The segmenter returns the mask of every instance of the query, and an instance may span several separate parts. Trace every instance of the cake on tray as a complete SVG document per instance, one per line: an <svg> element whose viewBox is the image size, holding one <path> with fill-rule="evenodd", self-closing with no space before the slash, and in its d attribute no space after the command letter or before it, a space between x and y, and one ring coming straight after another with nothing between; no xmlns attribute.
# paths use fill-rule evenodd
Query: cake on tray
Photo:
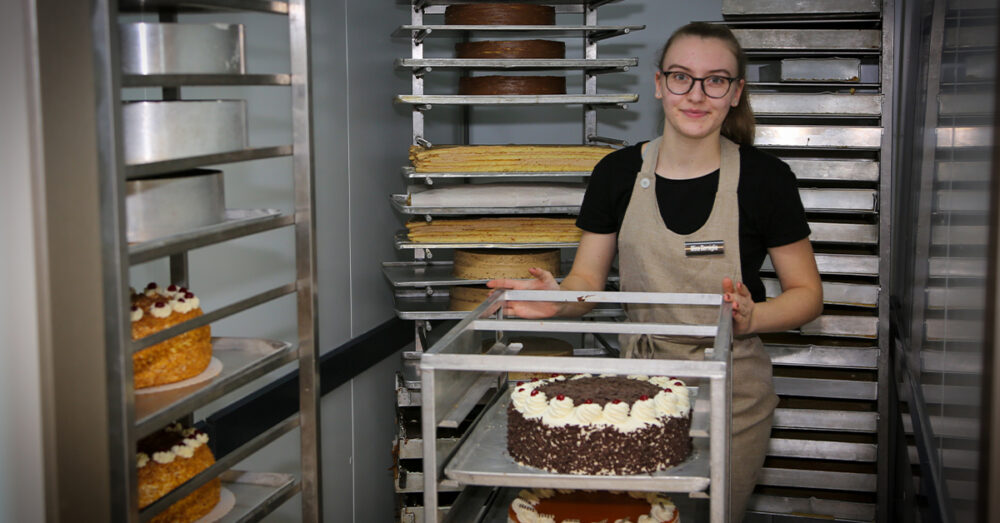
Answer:
<svg viewBox="0 0 1000 523"><path fill-rule="evenodd" d="M501 243L510 244L564 242L578 242L582 233L575 225L575 219L571 217L524 217L463 218L459 219L435 219L429 223L423 220L407 222L407 238L414 243Z"/></svg>
<svg viewBox="0 0 1000 523"><path fill-rule="evenodd" d="M680 523L678 511L670 498L656 493L646 492L625 492L537 489L521 490L508 509L508 523Z"/></svg>
<svg viewBox="0 0 1000 523"><path fill-rule="evenodd" d="M193 428L183 428L179 423L175 423L139 441L137 456L139 500L139 508L143 509L170 492L213 464L215 459L207 444L209 439L206 434ZM150 520L156 523L184 523L194 521L211 512L220 499L221 481L215 477Z"/></svg>
<svg viewBox="0 0 1000 523"><path fill-rule="evenodd" d="M455 46L457 58L468 59L561 59L565 58L565 42L535 39L529 40L512 40L484 41L457 43Z"/></svg>
<svg viewBox="0 0 1000 523"><path fill-rule="evenodd" d="M445 24L450 25L551 25L555 23L555 7L539 5L508 3L478 3L476 4L457 4L446 7L444 17Z"/></svg>
<svg viewBox="0 0 1000 523"><path fill-rule="evenodd" d="M196 376L204 371L211 361L212 351L210 326L206 325L183 333L134 353L133 360L134 388L138 389L173 383ZM183 322L202 315L199 298L187 289L174 285L163 288L152 282L141 293L131 293L131 340L138 340Z"/></svg>
<svg viewBox="0 0 1000 523"><path fill-rule="evenodd" d="M602 158L614 150L608 146L578 145L437 145L427 148L414 145L410 147L409 158L416 172L590 172Z"/></svg>
<svg viewBox="0 0 1000 523"><path fill-rule="evenodd" d="M456 278L473 280L484 279L513 278L524 279L533 277L527 269L534 267L549 271L555 276L559 276L561 259L559 249L457 249L454 254L453 269L453 274Z"/></svg>
<svg viewBox="0 0 1000 523"><path fill-rule="evenodd" d="M557 95L566 93L566 84L565 77L559 76L521 76L488 75L484 76L464 77L459 79L459 87L458 94L463 95Z"/></svg>
<svg viewBox="0 0 1000 523"><path fill-rule="evenodd" d="M511 457L520 464L557 473L595 475L623 475L655 472L680 463L690 455L692 448L690 435L691 411L688 390L681 380L663 377L574 375L569 377L560 376L518 384L513 389L508 407L507 449Z"/></svg>

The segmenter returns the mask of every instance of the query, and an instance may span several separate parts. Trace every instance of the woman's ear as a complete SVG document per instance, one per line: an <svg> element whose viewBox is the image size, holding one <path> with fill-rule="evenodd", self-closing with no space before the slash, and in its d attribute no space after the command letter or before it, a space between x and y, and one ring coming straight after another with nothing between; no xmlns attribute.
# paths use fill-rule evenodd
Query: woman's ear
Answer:
<svg viewBox="0 0 1000 523"><path fill-rule="evenodd" d="M733 99L731 103L731 107L737 107L741 98L743 90L745 86L745 79L739 79L736 84L736 87Z"/></svg>

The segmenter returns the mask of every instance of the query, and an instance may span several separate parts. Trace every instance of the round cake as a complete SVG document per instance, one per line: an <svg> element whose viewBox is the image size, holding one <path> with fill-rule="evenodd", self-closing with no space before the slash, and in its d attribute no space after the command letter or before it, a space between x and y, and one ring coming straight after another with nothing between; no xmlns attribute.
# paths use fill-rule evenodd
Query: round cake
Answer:
<svg viewBox="0 0 1000 523"><path fill-rule="evenodd" d="M560 264L560 249L521 249L509 250L487 249L459 249L454 252L453 277L464 279L484 279L513 278L524 279L533 277L527 269L534 267L540 268L550 272L555 276L559 276Z"/></svg>
<svg viewBox="0 0 1000 523"><path fill-rule="evenodd" d="M133 353L134 387L138 389L177 382L198 375L207 368L211 360L212 350L210 326L205 325ZM142 293L133 293L131 297L131 338L137 340L201 315L200 300L185 288L172 285L164 289L151 282Z"/></svg>
<svg viewBox="0 0 1000 523"><path fill-rule="evenodd" d="M521 491L508 508L508 523L563 523L574 522L581 523L620 522L643 523L679 523L680 519L676 507L668 497L656 493L646 492L621 492L570 490L533 489Z"/></svg>
<svg viewBox="0 0 1000 523"><path fill-rule="evenodd" d="M464 4L450 5L445 9L444 22L448 25L553 25L555 21L555 7L529 4L495 3L478 3L476 4Z"/></svg>
<svg viewBox="0 0 1000 523"><path fill-rule="evenodd" d="M561 376L519 384L514 387L508 409L507 451L520 464L558 473L596 475L620 475L646 473L664 469L684 461L691 454L690 421L691 410L688 390L682 381L665 377L576 375L569 378Z"/></svg>
<svg viewBox="0 0 1000 523"><path fill-rule="evenodd" d="M139 441L137 452L139 508L145 508L213 464L215 460L207 444L209 436L193 428L184 428L176 423ZM150 520L157 523L194 521L209 513L219 501L221 482L215 477Z"/></svg>
<svg viewBox="0 0 1000 523"><path fill-rule="evenodd" d="M492 290L484 285L462 285L449 287L449 309L453 311L467 311L475 309L478 306L487 298Z"/></svg>
<svg viewBox="0 0 1000 523"><path fill-rule="evenodd" d="M557 76L513 76L490 75L486 76L464 77L459 79L459 95L545 95L566 94L566 89L565 77Z"/></svg>
<svg viewBox="0 0 1000 523"><path fill-rule="evenodd" d="M534 39L532 40L485 41L459 43L455 45L457 58L502 59L561 59L565 57L565 43L556 41Z"/></svg>

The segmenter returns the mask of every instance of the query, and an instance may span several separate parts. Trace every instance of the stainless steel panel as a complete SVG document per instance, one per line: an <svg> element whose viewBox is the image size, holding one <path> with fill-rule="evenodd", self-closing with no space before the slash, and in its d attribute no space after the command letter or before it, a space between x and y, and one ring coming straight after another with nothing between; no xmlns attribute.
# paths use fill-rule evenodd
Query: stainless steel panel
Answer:
<svg viewBox="0 0 1000 523"><path fill-rule="evenodd" d="M941 246L955 246L959 245L970 246L986 246L988 235L988 231L986 225L934 225L931 230L931 241L932 245Z"/></svg>
<svg viewBox="0 0 1000 523"><path fill-rule="evenodd" d="M862 307L876 307L879 293L878 285L850 284L831 282L822 282L824 303ZM763 281L767 297L772 298L778 296L781 292L780 282L776 279L764 278Z"/></svg>
<svg viewBox="0 0 1000 523"><path fill-rule="evenodd" d="M734 34L745 49L750 50L817 50L874 51L879 49L881 44L881 30L853 29L783 29L779 31L771 29L733 29Z"/></svg>
<svg viewBox="0 0 1000 523"><path fill-rule="evenodd" d="M820 398L869 400L877 400L877 382L808 378L795 378L779 376L774 376L773 381L776 393L780 395Z"/></svg>
<svg viewBox="0 0 1000 523"><path fill-rule="evenodd" d="M841 501L812 497L788 497L756 494L751 496L747 510L775 514L787 514L793 517L799 517L804 514L816 515L839 520L864 521L874 521L876 517L876 504Z"/></svg>
<svg viewBox="0 0 1000 523"><path fill-rule="evenodd" d="M816 254L815 257L820 274L868 276L877 276L879 271L879 260L878 256L854 255L820 254ZM762 267L762 271L775 272L769 257L766 257Z"/></svg>
<svg viewBox="0 0 1000 523"><path fill-rule="evenodd" d="M882 95L869 94L786 94L751 93L749 99L755 116L796 116L800 115L819 116L880 116L882 112Z"/></svg>
<svg viewBox="0 0 1000 523"><path fill-rule="evenodd" d="M925 338L930 341L964 341L975 342L983 339L985 326L982 321L946 319L936 319L933 318L925 320Z"/></svg>
<svg viewBox="0 0 1000 523"><path fill-rule="evenodd" d="M940 278L948 277L969 278L981 279L986 277L986 263L984 259L980 258L937 257L933 257L928 260L929 273L931 277Z"/></svg>
<svg viewBox="0 0 1000 523"><path fill-rule="evenodd" d="M849 181L864 182L877 182L879 178L879 165L878 161L864 160L812 159L782 158L789 165L799 180Z"/></svg>
<svg viewBox="0 0 1000 523"><path fill-rule="evenodd" d="M788 15L809 16L817 14L846 14L869 13L875 14L881 12L881 2L877 0L798 0L791 2L784 0L723 0L722 7L722 14L726 16L755 15Z"/></svg>
<svg viewBox="0 0 1000 523"><path fill-rule="evenodd" d="M821 211L870 213L877 211L877 194L876 190L858 189L800 189L799 192L804 208L808 211L822 212Z"/></svg>
<svg viewBox="0 0 1000 523"><path fill-rule="evenodd" d="M810 222L809 226L812 231L809 238L813 242L843 243L872 245L878 242L878 226L873 224L832 223L828 222ZM859 204L864 201L864 196L857 198ZM819 198L826 204L827 200L823 198ZM870 196L874 199L874 193Z"/></svg>
<svg viewBox="0 0 1000 523"><path fill-rule="evenodd" d="M592 59L478 59L436 58L408 59L404 58L395 60L395 66L403 68L434 68L447 69L451 68L464 69L580 69L586 70L603 69L616 69L625 71L638 64L638 58Z"/></svg>
<svg viewBox="0 0 1000 523"><path fill-rule="evenodd" d="M128 242L140 242L180 233L222 222L225 218L225 206L222 171L213 170L195 170L162 177L126 182L126 235Z"/></svg>
<svg viewBox="0 0 1000 523"><path fill-rule="evenodd" d="M204 24L150 23L120 23L121 61L122 74L241 74L245 72L245 39L243 26L239 24Z"/></svg>
<svg viewBox="0 0 1000 523"><path fill-rule="evenodd" d="M801 82L860 82L861 70L860 58L808 58L806 59L783 59L780 63L782 81Z"/></svg>
<svg viewBox="0 0 1000 523"><path fill-rule="evenodd" d="M698 492L707 488L709 480L709 466L707 441L701 438L694 439L695 450L690 458L678 466L657 473L626 476L603 476L555 474L516 464L506 451L506 408L510 396L505 396L491 406L479 423L471 430L466 441L445 468L445 475L462 483L494 486L599 489L688 492Z"/></svg>
<svg viewBox="0 0 1000 523"><path fill-rule="evenodd" d="M920 387L923 392L925 401L929 404L935 405L979 406L981 403L981 388L977 386L966 386L922 384Z"/></svg>
<svg viewBox="0 0 1000 523"><path fill-rule="evenodd" d="M877 368L878 351L877 347L864 348L806 345L765 344L765 348L770 357L773 364L780 366L797 366L843 368L872 369Z"/></svg>
<svg viewBox="0 0 1000 523"><path fill-rule="evenodd" d="M225 211L223 222L165 237L130 245L128 251L130 264L137 264L164 256L261 232L294 224L294 217L275 209L231 209Z"/></svg>
<svg viewBox="0 0 1000 523"><path fill-rule="evenodd" d="M415 215L431 215L442 216L465 215L509 215L532 214L570 214L575 215L579 213L579 206L548 206L514 207L419 207L405 204L408 198L406 194L394 194L390 196L393 208L402 214Z"/></svg>
<svg viewBox="0 0 1000 523"><path fill-rule="evenodd" d="M581 95L568 94L564 95L512 95L500 96L478 95L398 95L395 100L400 103L422 106L445 105L533 105L554 104L565 105L582 104L615 106L632 103L638 101L638 94Z"/></svg>
<svg viewBox="0 0 1000 523"><path fill-rule="evenodd" d="M838 490L869 492L875 492L877 475L872 474L827 471L819 470L807 470L776 468L765 467L761 471L757 481L759 485Z"/></svg>
<svg viewBox="0 0 1000 523"><path fill-rule="evenodd" d="M940 116L968 116L972 115L991 116L994 111L994 98L993 93L964 93L960 94L948 93L942 93L938 98Z"/></svg>
<svg viewBox="0 0 1000 523"><path fill-rule="evenodd" d="M756 126L756 136L755 145L763 147L794 147L817 148L869 149L879 149L881 144L882 129L877 127L807 126L760 125Z"/></svg>
<svg viewBox="0 0 1000 523"><path fill-rule="evenodd" d="M875 433L878 426L878 415L874 412L842 411L811 409L799 409L777 408L774 415L773 428L800 430L818 430L846 432Z"/></svg>
<svg viewBox="0 0 1000 523"><path fill-rule="evenodd" d="M837 336L873 339L877 338L879 320L877 316L870 316L823 315L818 318L800 327L800 332L805 335Z"/></svg>
<svg viewBox="0 0 1000 523"><path fill-rule="evenodd" d="M187 387L149 394L135 394L136 439L141 438L158 430L170 422L183 416L219 397L238 388L294 359L291 344L285 342L245 338L217 337L212 340L212 356L221 361L223 369L220 374L210 380Z"/></svg>
<svg viewBox="0 0 1000 523"><path fill-rule="evenodd" d="M950 309L953 310L982 310L985 305L986 293L984 288L980 286L970 287L957 287L953 286L943 287L935 287L926 288L927 296L927 307L932 310Z"/></svg>
<svg viewBox="0 0 1000 523"><path fill-rule="evenodd" d="M937 139L936 145L939 149L954 148L983 148L992 146L992 129L988 127L940 127L935 130Z"/></svg>
<svg viewBox="0 0 1000 523"><path fill-rule="evenodd" d="M835 441L820 441L804 439L793 439L771 438L768 447L768 456L777 457L801 458L848 461L871 462L875 461L877 455L876 444L839 442Z"/></svg>
<svg viewBox="0 0 1000 523"><path fill-rule="evenodd" d="M978 419L974 418L947 417L937 416L929 416L929 420L934 436L939 437L973 440L978 440L980 433L980 424ZM912 419L910 416L903 416L902 419L905 434L913 434Z"/></svg>
<svg viewBox="0 0 1000 523"><path fill-rule="evenodd" d="M170 160L194 156L237 151L248 147L246 102L242 100L202 100L198 101L159 101L125 102L122 107L124 154L126 163L133 164Z"/></svg>
<svg viewBox="0 0 1000 523"><path fill-rule="evenodd" d="M936 192L935 197L936 197L935 210L941 212L963 213L967 212L982 213L987 211L989 207L989 193L985 191L961 190L941 190Z"/></svg>

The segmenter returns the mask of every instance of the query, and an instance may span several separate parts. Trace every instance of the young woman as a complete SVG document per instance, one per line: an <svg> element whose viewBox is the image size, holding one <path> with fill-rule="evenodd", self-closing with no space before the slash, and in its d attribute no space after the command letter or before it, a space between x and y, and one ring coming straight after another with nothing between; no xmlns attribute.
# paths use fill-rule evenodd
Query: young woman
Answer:
<svg viewBox="0 0 1000 523"><path fill-rule="evenodd" d="M665 44L654 78L656 98L661 101L665 119L662 137L608 154L594 169L577 223L583 233L572 269L560 286L548 271L532 269L533 280L493 280L488 285L492 288L602 290L617 252L622 291L717 293L721 288L725 300L732 303L734 328L731 466L731 521L740 521L765 456L777 397L773 393L771 364L757 333L790 330L818 317L822 309L822 288L808 236L809 231L793 173L784 162L753 147L754 120L745 91L746 56L732 33L723 26L692 22L676 31ZM623 357L701 359L711 339L629 335L621 338ZM647 305L628 307L629 321L668 323L714 323L709 311ZM511 302L507 312L529 318L586 314L593 305L580 303ZM767 302L759 273L765 254L770 255L783 292Z"/></svg>

